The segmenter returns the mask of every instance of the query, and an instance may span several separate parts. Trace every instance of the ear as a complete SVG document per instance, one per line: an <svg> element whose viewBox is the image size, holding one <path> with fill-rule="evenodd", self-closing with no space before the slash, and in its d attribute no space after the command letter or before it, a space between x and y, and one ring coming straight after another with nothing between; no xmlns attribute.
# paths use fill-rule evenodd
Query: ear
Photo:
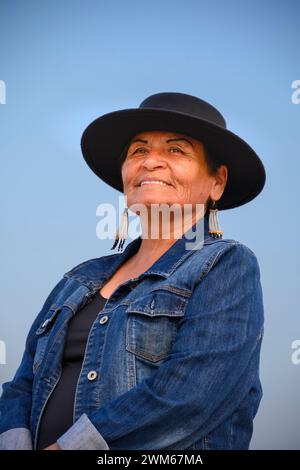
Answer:
<svg viewBox="0 0 300 470"><path fill-rule="evenodd" d="M210 192L210 197L211 199L216 201L220 199L225 189L228 177L228 169L226 165L222 165L218 167L214 176L214 180L212 188Z"/></svg>

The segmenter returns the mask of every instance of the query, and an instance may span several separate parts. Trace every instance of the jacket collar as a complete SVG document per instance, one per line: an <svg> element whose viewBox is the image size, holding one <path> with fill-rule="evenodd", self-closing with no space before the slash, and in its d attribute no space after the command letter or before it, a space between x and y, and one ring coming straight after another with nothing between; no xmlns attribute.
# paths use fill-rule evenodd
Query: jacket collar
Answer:
<svg viewBox="0 0 300 470"><path fill-rule="evenodd" d="M174 244L147 270L144 273L144 275L151 274L157 274L166 277L172 274L178 265L182 263L184 259L192 254L197 249L199 249L211 239L209 232L209 219L207 214L205 217L193 225L188 231L184 233L182 237L176 240ZM130 256L137 252L141 244L142 240L141 236L131 242L127 247L130 253ZM196 239L195 235L197 229L198 239ZM191 249L192 245L194 249Z"/></svg>

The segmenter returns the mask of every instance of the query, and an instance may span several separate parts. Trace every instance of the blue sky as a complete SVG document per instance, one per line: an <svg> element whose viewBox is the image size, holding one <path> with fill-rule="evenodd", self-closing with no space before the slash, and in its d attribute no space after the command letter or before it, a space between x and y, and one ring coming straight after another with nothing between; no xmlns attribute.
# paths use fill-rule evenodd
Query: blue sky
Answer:
<svg viewBox="0 0 300 470"><path fill-rule="evenodd" d="M292 103L292 81L300 79L299 26L300 4L295 1L183 1L77 1L27 2L2 0L0 10L0 79L6 82L6 105L0 105L1 211L1 295L0 339L6 342L7 365L0 365L0 381L9 380L19 363L27 330L49 291L65 272L81 261L110 253L111 240L100 241L96 236L96 207L102 202L117 203L120 194L100 181L90 170L82 158L79 143L84 128L96 117L118 109L136 107L150 94L165 91L183 92L197 96L215 105L225 117L229 128L250 143L263 160L267 175L265 190L253 201L243 207L219 213L224 236L242 241L255 252L260 264L265 305L266 327L261 366L264 397L256 420L252 448L299 448L300 423L299 414L300 367L291 363L291 342L300 338L299 303L299 223L297 211L299 174L300 106Z"/></svg>

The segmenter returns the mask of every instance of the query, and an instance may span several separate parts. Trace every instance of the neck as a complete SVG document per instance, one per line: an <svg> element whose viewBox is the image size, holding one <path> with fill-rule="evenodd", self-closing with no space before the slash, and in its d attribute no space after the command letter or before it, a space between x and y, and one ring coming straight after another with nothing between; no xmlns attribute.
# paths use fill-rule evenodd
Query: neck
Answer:
<svg viewBox="0 0 300 470"><path fill-rule="evenodd" d="M188 230L201 218L205 215L203 209L200 211L194 212L188 217L178 217L172 213L171 215L169 224L162 222L162 216L155 220L149 216L146 218L140 217L142 232L142 241L138 251L133 257L134 264L137 266L141 266L146 264L150 266L178 240Z"/></svg>

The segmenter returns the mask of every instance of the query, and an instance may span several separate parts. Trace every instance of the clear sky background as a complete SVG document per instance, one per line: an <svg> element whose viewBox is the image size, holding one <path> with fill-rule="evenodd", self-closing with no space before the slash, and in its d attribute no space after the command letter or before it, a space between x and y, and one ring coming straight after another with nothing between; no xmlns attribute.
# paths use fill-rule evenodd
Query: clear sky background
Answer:
<svg viewBox="0 0 300 470"><path fill-rule="evenodd" d="M82 261L110 253L111 240L100 241L96 236L96 207L103 202L117 204L120 194L105 184L92 173L81 156L80 137L85 127L99 115L122 108L138 107L142 100L153 93L171 91L188 93L209 101L224 114L229 128L250 143L263 160L267 175L266 188L255 200L239 208L220 212L220 221L225 237L234 238L244 243L254 251L260 264L265 306L265 334L261 359L261 374L264 396L256 419L251 449L300 449L300 366L292 363L292 341L300 340L299 299L299 177L300 105L292 103L292 82L300 78L300 3L295 0L233 1L210 0L160 1L80 0L40 1L2 0L0 7L0 79L6 82L6 104L0 105L1 213L1 302L0 339L6 343L6 365L0 365L0 383L11 379L20 361L26 335L33 320L51 289L66 271Z"/></svg>

